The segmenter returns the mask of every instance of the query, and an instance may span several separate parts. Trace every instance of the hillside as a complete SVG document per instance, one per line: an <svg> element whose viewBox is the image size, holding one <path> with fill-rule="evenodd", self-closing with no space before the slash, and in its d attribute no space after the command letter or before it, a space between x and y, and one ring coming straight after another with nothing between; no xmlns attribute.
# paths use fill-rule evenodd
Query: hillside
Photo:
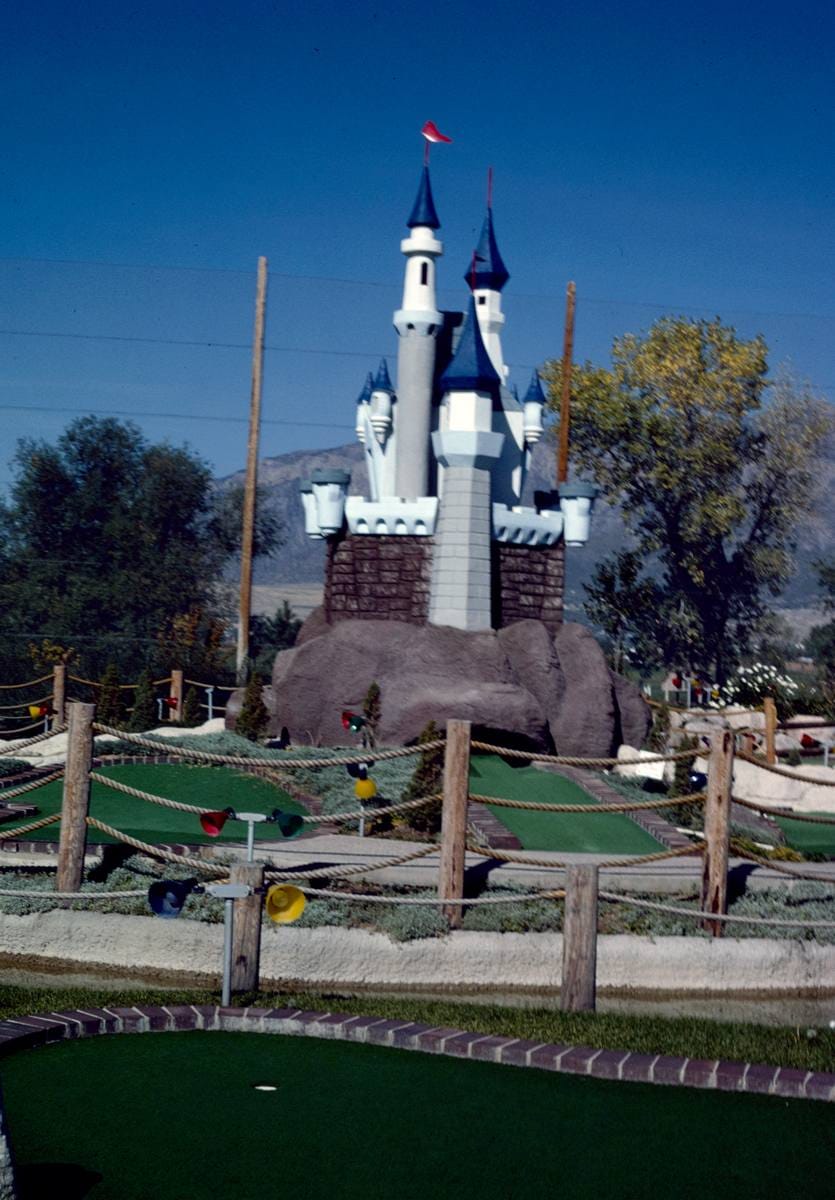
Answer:
<svg viewBox="0 0 835 1200"><path fill-rule="evenodd" d="M351 493L361 494L367 490L362 448L355 443L324 450L302 451L263 459L259 466L259 483L267 488L286 531L284 544L276 557L256 564L255 581L262 585L321 583L324 560L324 542L309 540L303 532L302 511L298 491L299 481L318 469L339 467L352 473ZM818 594L812 563L817 558L835 557L835 448L830 447L824 464L817 510L799 530L796 574L777 602L781 607L814 608ZM567 582L569 597L575 605L582 602L582 584L590 578L597 562L625 543L625 530L617 508L598 501L596 507L590 543L586 548L570 548L567 558ZM526 503L534 491L554 486L554 453L551 444L539 443L534 450L532 468L527 487ZM220 488L243 481L243 471L216 481Z"/></svg>

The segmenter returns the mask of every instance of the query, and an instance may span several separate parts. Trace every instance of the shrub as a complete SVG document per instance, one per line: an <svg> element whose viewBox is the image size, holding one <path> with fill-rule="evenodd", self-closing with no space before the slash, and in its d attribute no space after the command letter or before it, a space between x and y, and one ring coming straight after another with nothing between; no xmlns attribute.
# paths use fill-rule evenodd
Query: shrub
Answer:
<svg viewBox="0 0 835 1200"><path fill-rule="evenodd" d="M372 747L376 745L381 715L381 695L380 686L373 680L369 687L363 702L363 714L365 718L368 745Z"/></svg>
<svg viewBox="0 0 835 1200"><path fill-rule="evenodd" d="M154 727L157 723L157 717L155 691L150 670L146 668L141 673L138 680L134 698L134 705L127 727L130 732L144 732Z"/></svg>
<svg viewBox="0 0 835 1200"><path fill-rule="evenodd" d="M16 758L4 756L0 758L0 778L30 771L32 767L27 761Z"/></svg>
<svg viewBox="0 0 835 1200"><path fill-rule="evenodd" d="M717 707L734 706L760 706L765 695L773 697L781 713L789 712L799 689L798 685L792 678L782 673L774 665L758 662L747 666L741 666L722 688L720 696L713 706Z"/></svg>
<svg viewBox="0 0 835 1200"><path fill-rule="evenodd" d="M193 727L203 723L203 716L197 691L194 687L189 687L185 695L182 712L182 725L186 727Z"/></svg>
<svg viewBox="0 0 835 1200"><path fill-rule="evenodd" d="M124 723L125 714L117 667L112 661L106 668L104 673L101 677L97 700L96 717L101 723L119 727Z"/></svg>
<svg viewBox="0 0 835 1200"><path fill-rule="evenodd" d="M444 747L440 746L433 749L422 750L410 782L403 795L402 800L411 800L441 792L443 782ZM436 834L440 831L442 814L442 801L440 798L431 804L405 814L405 822L418 832ZM434 721L430 720L419 736L418 745L424 745L438 739L438 731Z"/></svg>
<svg viewBox="0 0 835 1200"><path fill-rule="evenodd" d="M236 734L256 743L266 732L269 721L269 715L263 700L263 682L260 676L254 673L247 685L241 709L235 724Z"/></svg>

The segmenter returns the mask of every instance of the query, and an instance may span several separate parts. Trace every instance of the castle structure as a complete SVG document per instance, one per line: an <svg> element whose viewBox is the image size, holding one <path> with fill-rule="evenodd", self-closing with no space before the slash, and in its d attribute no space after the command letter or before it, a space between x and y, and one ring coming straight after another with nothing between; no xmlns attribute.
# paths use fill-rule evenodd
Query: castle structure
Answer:
<svg viewBox="0 0 835 1200"><path fill-rule="evenodd" d="M324 616L329 623L352 619L385 619L479 631L499 629L526 618L541 620L554 634L562 623L564 546L587 541L595 488L581 482L536 495L533 507L522 503L532 448L542 436L545 396L535 371L521 400L510 382L501 342L505 323L501 296L510 276L497 245L491 203L465 279L470 293L465 312L441 311L437 302L437 266L443 252L429 172L425 164L400 249L405 258L403 297L393 319L398 338L396 386L384 359L366 380L356 405L356 434L364 449L369 495L349 495L350 475L344 471L319 471L301 485L307 535L328 540Z"/></svg>

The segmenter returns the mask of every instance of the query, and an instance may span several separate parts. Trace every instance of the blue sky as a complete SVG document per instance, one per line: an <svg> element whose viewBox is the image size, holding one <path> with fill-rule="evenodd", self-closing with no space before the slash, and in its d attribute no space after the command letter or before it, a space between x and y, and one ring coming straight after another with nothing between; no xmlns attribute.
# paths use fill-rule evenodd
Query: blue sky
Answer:
<svg viewBox="0 0 835 1200"><path fill-rule="evenodd" d="M32 3L0 16L0 154L5 172L0 205L0 482L8 483L15 440L22 435L55 438L72 416L75 409L132 413L150 438L187 441L223 475L244 464L255 266L259 253L271 261L262 452L268 454L350 441L355 397L367 369L397 350L391 322L403 274L399 245L419 177L422 122L431 117L455 142L432 151L433 182L446 251L438 273L445 307L462 307L467 297L462 277L483 217L486 167L495 167L495 229L512 277L505 291L505 354L522 386L533 365L560 351L565 282L578 282L576 356L605 362L614 335L644 329L663 312L722 317L745 335L765 334L774 368L783 362L835 399L833 263L833 11L830 3L604 3L473 3L379 6L367 3L105 4Z"/></svg>

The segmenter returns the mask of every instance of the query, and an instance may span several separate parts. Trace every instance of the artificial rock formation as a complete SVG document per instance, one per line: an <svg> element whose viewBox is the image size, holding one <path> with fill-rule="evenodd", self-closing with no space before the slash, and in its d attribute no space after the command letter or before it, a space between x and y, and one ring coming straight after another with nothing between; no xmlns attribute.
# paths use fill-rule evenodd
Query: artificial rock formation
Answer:
<svg viewBox="0 0 835 1200"><path fill-rule="evenodd" d="M636 686L612 674L596 641L582 625L566 623L554 639L541 621L522 621L501 630L470 632L446 626L417 626L403 622L362 620L328 624L315 612L302 627L296 647L277 654L271 689L265 687L265 700L272 714L271 733L287 726L293 741L304 744L349 745L356 740L342 728L341 715L344 710L359 711L370 682L376 681L381 689L382 718L377 737L382 745L399 745L414 742L430 719L442 727L449 718L469 719L477 729L509 744L579 756L604 756L613 753L627 730L632 744L641 744L650 725L649 711ZM227 711L227 724L232 728L239 704L232 702Z"/></svg>

